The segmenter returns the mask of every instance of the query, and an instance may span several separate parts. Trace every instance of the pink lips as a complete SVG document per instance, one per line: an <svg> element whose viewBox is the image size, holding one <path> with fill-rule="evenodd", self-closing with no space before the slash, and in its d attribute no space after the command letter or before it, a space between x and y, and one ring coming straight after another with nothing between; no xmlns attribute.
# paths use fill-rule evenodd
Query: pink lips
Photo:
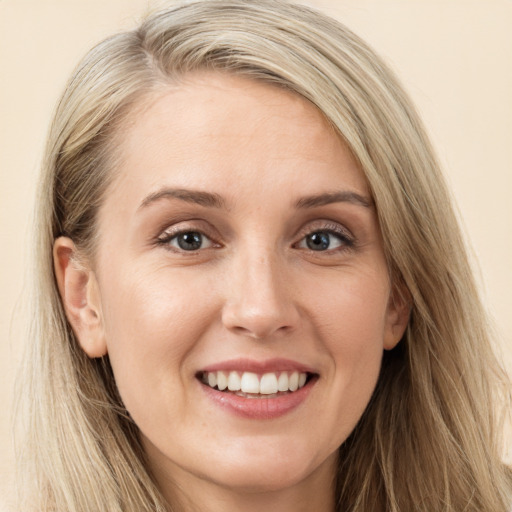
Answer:
<svg viewBox="0 0 512 512"><path fill-rule="evenodd" d="M290 371L296 371L310 374L314 374L303 387L294 392L279 394L270 398L248 398L237 395L232 392L220 391L201 382L201 388L208 398L217 405L237 416L250 419L267 420L278 418L294 410L304 402L318 380L318 375L311 368L288 359L274 359L261 362L247 359L236 359L215 364L204 368L201 373L207 372L226 371L253 372L261 375L269 372Z"/></svg>
<svg viewBox="0 0 512 512"><path fill-rule="evenodd" d="M278 358L265 361L258 361L247 359L235 359L226 361L205 367L202 371L204 372L225 371L237 371L244 372L244 371L262 374L269 372L286 371L296 371L306 373L315 373L315 370L292 360L280 358Z"/></svg>

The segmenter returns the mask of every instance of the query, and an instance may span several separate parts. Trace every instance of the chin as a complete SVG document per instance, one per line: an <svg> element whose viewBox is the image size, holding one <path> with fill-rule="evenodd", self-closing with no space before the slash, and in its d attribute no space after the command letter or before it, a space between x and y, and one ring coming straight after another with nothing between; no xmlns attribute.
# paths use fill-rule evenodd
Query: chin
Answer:
<svg viewBox="0 0 512 512"><path fill-rule="evenodd" d="M293 487L305 480L308 476L306 471L296 471L282 465L277 465L273 464L266 468L257 467L253 468L246 465L230 470L228 469L220 474L216 474L213 479L210 477L212 482L224 488L237 491L240 493L247 493L251 494L276 492Z"/></svg>
<svg viewBox="0 0 512 512"><path fill-rule="evenodd" d="M337 449L334 454L330 454L326 458L313 454L296 446L266 450L256 449L236 452L235 448L232 453L236 455L230 461L225 457L223 463L215 465L216 469L215 474L204 475L210 480L220 486L244 493L276 492L293 487L324 471L331 473L335 467L337 459Z"/></svg>

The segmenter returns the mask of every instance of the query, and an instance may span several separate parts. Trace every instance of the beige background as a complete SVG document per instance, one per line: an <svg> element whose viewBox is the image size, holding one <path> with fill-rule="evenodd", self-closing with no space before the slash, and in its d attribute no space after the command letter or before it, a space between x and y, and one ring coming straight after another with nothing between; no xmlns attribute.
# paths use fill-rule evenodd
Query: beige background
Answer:
<svg viewBox="0 0 512 512"><path fill-rule="evenodd" d="M322 8L341 20L377 48L397 72L418 106L436 146L459 205L464 225L480 263L482 287L489 309L495 318L507 367L512 371L512 159L512 0L310 0L308 4ZM11 473L12 461L8 419L13 376L25 321L21 310L24 272L31 244L28 227L39 160L50 114L59 93L76 62L95 42L114 31L133 26L146 10L164 2L143 0L0 0L0 434L0 486Z"/></svg>

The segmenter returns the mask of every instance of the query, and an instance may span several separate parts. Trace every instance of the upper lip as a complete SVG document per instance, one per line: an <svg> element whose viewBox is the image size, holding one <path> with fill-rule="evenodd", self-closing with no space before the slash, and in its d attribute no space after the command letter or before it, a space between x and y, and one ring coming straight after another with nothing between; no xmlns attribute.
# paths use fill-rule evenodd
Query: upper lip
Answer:
<svg viewBox="0 0 512 512"><path fill-rule="evenodd" d="M308 366L293 360L282 358L276 358L260 361L243 358L238 358L213 364L206 367L201 370L203 372L229 371L250 372L260 374L279 371L297 371L303 373L317 373L315 370Z"/></svg>

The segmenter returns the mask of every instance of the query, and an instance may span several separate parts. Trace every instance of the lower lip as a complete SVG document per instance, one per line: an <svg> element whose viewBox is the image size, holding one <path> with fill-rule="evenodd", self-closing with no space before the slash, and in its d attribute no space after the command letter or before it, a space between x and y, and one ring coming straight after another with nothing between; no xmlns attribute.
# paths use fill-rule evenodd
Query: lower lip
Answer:
<svg viewBox="0 0 512 512"><path fill-rule="evenodd" d="M318 379L316 377L310 379L303 387L296 391L270 398L245 398L230 392L226 392L211 388L207 385L200 383L202 388L205 393L213 402L238 416L251 419L268 420L278 418L287 414L300 406L306 399Z"/></svg>

